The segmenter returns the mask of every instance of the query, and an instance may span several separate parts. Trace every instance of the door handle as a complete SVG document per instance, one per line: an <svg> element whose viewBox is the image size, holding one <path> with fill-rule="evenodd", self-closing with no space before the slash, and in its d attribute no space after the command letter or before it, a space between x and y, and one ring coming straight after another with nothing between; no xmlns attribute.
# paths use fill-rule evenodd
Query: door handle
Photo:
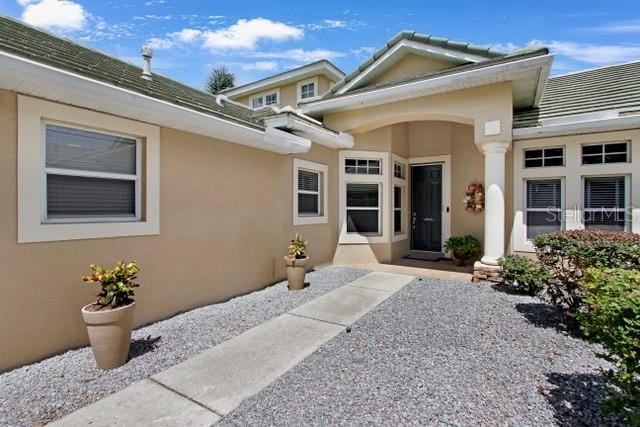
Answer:
<svg viewBox="0 0 640 427"><path fill-rule="evenodd" d="M424 219L423 217L423 221L431 222L435 220L432 218L425 217Z"/></svg>

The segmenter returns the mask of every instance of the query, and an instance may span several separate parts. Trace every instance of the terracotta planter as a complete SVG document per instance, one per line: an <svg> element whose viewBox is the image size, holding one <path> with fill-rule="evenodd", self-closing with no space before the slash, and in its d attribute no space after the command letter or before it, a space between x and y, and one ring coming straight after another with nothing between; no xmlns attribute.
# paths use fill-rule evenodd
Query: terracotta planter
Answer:
<svg viewBox="0 0 640 427"><path fill-rule="evenodd" d="M89 311L86 309L94 303L90 304L82 308L82 312L83 318L87 327L89 338L96 362L99 369L112 369L121 366L127 361L129 350L135 304L135 302L126 306L113 309L98 311Z"/></svg>
<svg viewBox="0 0 640 427"><path fill-rule="evenodd" d="M305 267L309 259L308 257L298 259L289 256L285 256L284 259L287 270L287 274L288 284L289 290L300 290L304 289Z"/></svg>

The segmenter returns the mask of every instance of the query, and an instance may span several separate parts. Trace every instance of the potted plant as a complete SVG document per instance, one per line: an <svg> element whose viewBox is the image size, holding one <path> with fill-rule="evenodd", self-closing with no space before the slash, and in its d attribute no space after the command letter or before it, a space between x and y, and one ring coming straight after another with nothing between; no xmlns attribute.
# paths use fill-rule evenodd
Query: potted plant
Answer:
<svg viewBox="0 0 640 427"><path fill-rule="evenodd" d="M466 236L454 237L449 238L445 243L445 250L452 253L455 259L458 260L460 266L465 266L467 260L477 256L480 252L480 242L474 237L470 235L464 235Z"/></svg>
<svg viewBox="0 0 640 427"><path fill-rule="evenodd" d="M101 287L97 301L82 307L82 315L86 325L90 342L98 368L103 369L112 369L124 364L128 357L135 304L133 299L134 293L134 288L140 286L134 282L139 269L135 261L127 263L120 261L113 269L108 270L93 264L90 267L94 274L82 277L85 282L94 283L99 283Z"/></svg>
<svg viewBox="0 0 640 427"><path fill-rule="evenodd" d="M288 286L290 290L300 290L304 288L305 271L305 267L309 259L306 255L306 247L308 241L303 240L300 234L296 233L294 238L288 248L288 255L284 257L285 264L287 269Z"/></svg>

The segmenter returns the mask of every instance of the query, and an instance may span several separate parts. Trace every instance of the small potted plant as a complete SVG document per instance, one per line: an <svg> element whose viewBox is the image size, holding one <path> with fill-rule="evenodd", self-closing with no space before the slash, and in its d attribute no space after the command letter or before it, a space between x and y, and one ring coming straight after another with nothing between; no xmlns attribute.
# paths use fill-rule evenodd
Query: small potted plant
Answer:
<svg viewBox="0 0 640 427"><path fill-rule="evenodd" d="M124 364L128 357L135 304L134 299L134 288L140 286L134 282L139 269L135 261L127 263L120 261L113 269L108 270L93 264L90 267L94 274L82 277L85 282L100 284L101 289L97 296L97 301L82 307L82 315L86 325L90 342L98 368L103 369L112 369Z"/></svg>
<svg viewBox="0 0 640 427"><path fill-rule="evenodd" d="M290 290L300 290L304 288L305 271L305 267L309 259L306 255L306 247L308 241L303 240L300 234L296 233L294 238L288 248L288 255L284 257L285 264L287 269L288 286Z"/></svg>
<svg viewBox="0 0 640 427"><path fill-rule="evenodd" d="M469 235L458 237L450 237L445 243L445 250L452 253L455 259L458 260L460 266L465 266L468 260L479 255L481 249L480 247L480 243L474 236Z"/></svg>

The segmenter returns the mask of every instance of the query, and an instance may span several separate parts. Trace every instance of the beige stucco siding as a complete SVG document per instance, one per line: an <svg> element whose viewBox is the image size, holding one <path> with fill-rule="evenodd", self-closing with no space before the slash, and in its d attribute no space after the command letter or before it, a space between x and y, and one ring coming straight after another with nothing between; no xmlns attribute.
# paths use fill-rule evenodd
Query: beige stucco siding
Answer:
<svg viewBox="0 0 640 427"><path fill-rule="evenodd" d="M407 78L423 75L427 73L452 67L453 64L433 58L414 54L408 54L399 60L390 68L369 81L366 86L401 80Z"/></svg>
<svg viewBox="0 0 640 427"><path fill-rule="evenodd" d="M0 90L0 191L3 201L0 205L0 278L0 301L4 302L0 315L0 342L9 344L0 347L0 371L29 362L66 349L88 344L79 309L92 300L97 290L95 286L84 284L80 279L92 262L109 267L120 259L137 260L141 266L135 323L139 325L167 317L175 313L257 289L284 277L281 255L285 254L288 241L296 230L310 241L309 254L314 264L331 261L337 239L337 152L315 145L309 153L298 157L329 165L329 223L294 227L292 223L292 185L293 156L284 156L166 128L161 129L160 235L150 236L17 244L17 117L16 94Z"/></svg>

